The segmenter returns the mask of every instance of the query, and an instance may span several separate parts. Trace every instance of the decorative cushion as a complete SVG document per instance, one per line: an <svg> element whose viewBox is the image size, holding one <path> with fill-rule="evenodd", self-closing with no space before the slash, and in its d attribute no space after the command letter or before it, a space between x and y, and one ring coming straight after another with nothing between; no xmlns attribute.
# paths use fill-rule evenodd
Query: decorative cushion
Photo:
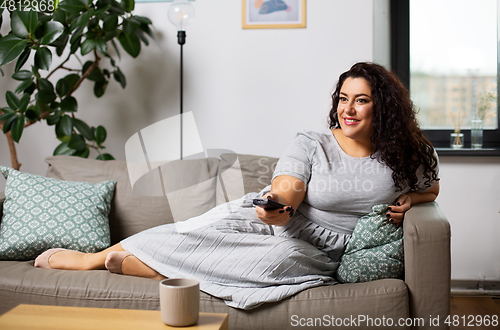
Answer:
<svg viewBox="0 0 500 330"><path fill-rule="evenodd" d="M152 180L160 181L160 173L157 168L148 175L136 182L132 188L126 161L117 160L103 161L70 156L51 156L44 159L49 166L46 176L62 180L96 183L108 180L117 180L115 195L113 199L109 219L111 234L111 244L115 244L134 234L153 227L174 222L174 214L175 221L184 220L192 216L202 214L215 206L215 184L206 181L207 186L200 187L194 195L184 198L183 204L178 202L183 192L177 193L172 190L179 189L178 183L199 183L202 178L215 176L219 160L213 158L186 161L173 169L170 164L162 169L162 174L165 191L169 193L168 198L160 195L146 195L144 191L138 188L151 183L149 188L153 188ZM199 171L204 168L204 173ZM165 172L168 168L171 172Z"/></svg>
<svg viewBox="0 0 500 330"><path fill-rule="evenodd" d="M16 170L0 165L0 171L7 180L5 193L6 197L3 207L3 216L0 225L0 260L30 260L49 248L59 247L86 252L97 252L110 246L110 234L108 216L115 187L117 181L108 181L95 184L80 182L68 182L31 174L22 173Z"/></svg>
<svg viewBox="0 0 500 330"><path fill-rule="evenodd" d="M347 246L336 275L338 280L343 283L366 282L386 278L398 278L402 276L404 269L404 259L403 228L388 222L386 215L388 204L380 204L372 207L372 212L360 218L354 230L351 238Z"/></svg>

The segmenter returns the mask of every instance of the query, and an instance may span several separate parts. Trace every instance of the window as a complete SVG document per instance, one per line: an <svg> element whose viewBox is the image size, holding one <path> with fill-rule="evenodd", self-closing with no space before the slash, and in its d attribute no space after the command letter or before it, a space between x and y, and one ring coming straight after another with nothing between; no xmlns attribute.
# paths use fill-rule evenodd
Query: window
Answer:
<svg viewBox="0 0 500 330"><path fill-rule="evenodd" d="M499 0L483 0L479 1L461 0L391 0L391 62L392 68L409 88L411 97L419 111L418 118L421 127L437 148L448 148L450 143L450 135L461 120L460 128L465 135L465 147L470 146L470 133L471 121L476 115L477 105L487 99L491 99L484 115L483 153L475 154L488 154L487 148L500 150L499 115L497 97L499 88L498 83L498 34Z"/></svg>

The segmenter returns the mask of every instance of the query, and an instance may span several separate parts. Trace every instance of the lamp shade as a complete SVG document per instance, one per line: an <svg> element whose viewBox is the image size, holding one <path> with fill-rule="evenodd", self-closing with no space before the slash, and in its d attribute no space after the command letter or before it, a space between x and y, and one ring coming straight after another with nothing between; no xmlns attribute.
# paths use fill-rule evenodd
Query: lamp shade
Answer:
<svg viewBox="0 0 500 330"><path fill-rule="evenodd" d="M169 19L176 27L178 31L184 31L187 25L189 25L193 19L195 13L194 6L190 3L186 1L176 1L170 5L168 11L168 15Z"/></svg>

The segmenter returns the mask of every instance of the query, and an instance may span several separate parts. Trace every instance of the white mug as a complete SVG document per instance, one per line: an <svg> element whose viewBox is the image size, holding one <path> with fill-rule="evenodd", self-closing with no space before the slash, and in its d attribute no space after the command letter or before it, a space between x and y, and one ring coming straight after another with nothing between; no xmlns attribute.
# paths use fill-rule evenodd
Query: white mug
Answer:
<svg viewBox="0 0 500 330"><path fill-rule="evenodd" d="M163 322L167 325L172 326L189 326L197 323L199 316L199 304L200 298L199 283L197 280L184 278L172 278L161 281L159 285L161 314Z"/></svg>

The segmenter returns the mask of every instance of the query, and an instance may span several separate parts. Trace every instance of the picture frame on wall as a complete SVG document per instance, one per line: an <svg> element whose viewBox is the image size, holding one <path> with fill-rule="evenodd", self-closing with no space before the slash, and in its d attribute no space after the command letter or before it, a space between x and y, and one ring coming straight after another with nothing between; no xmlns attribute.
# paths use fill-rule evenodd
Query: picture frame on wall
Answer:
<svg viewBox="0 0 500 330"><path fill-rule="evenodd" d="M287 28L306 28L306 0L242 0L242 25L243 29L271 29L276 28L280 29Z"/></svg>

